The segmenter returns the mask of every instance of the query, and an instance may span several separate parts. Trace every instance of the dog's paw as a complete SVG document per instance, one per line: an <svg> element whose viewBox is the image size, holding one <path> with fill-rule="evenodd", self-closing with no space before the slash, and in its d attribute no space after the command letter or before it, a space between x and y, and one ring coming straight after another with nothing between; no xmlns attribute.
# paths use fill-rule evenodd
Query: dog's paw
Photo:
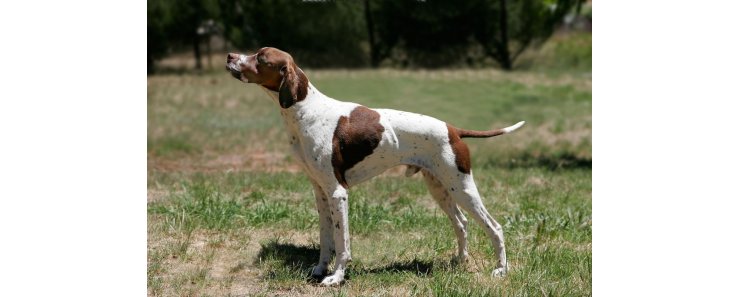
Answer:
<svg viewBox="0 0 740 297"><path fill-rule="evenodd" d="M492 276L495 277L503 277L507 274L507 270L509 270L505 267L501 267L494 269L492 272Z"/></svg>
<svg viewBox="0 0 740 297"><path fill-rule="evenodd" d="M321 283L322 286L336 286L342 284L344 281L344 276L336 273L323 279Z"/></svg>
<svg viewBox="0 0 740 297"><path fill-rule="evenodd" d="M311 272L310 277L315 281L321 280L328 274L328 270L327 267L323 267L319 265L315 265L317 266L314 266Z"/></svg>
<svg viewBox="0 0 740 297"><path fill-rule="evenodd" d="M467 263L468 262L468 258L467 255L462 255L464 256L458 255L454 256L453 256L450 263L454 266L463 265Z"/></svg>

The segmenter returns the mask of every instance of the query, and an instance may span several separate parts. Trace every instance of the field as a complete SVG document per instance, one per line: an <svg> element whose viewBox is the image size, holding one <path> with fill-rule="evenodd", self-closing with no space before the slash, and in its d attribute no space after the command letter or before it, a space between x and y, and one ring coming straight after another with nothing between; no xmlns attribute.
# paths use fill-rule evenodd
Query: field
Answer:
<svg viewBox="0 0 740 297"><path fill-rule="evenodd" d="M353 261L350 265L349 280L340 288L322 288L306 281L308 273L318 259L318 220L310 184L291 158L278 110L258 86L239 83L222 70L197 74L162 74L148 77L148 242L147 277L149 296L403 296L591 296L592 233L591 194L591 71L537 71L533 69L509 73L489 69L417 71L385 70L305 70L310 80L322 92L337 99L356 102L371 107L392 108L426 114L470 130L504 127L525 119L528 124L515 133L491 139L466 139L472 151L475 179L488 210L504 227L510 271L506 278L490 278L494 263L492 248L482 229L470 220L470 258L467 264L455 266L449 262L456 251L456 240L448 219L430 197L419 175L406 179L400 167L350 190L350 225Z"/></svg>

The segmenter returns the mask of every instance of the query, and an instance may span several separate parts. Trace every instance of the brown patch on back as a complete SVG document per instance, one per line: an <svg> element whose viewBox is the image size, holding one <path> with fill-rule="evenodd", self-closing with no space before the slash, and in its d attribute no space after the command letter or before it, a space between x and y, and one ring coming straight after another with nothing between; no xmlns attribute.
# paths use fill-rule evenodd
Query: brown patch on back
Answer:
<svg viewBox="0 0 740 297"><path fill-rule="evenodd" d="M345 177L346 172L373 152L380 142L384 128L379 122L380 116L377 112L363 106L358 106L350 113L349 117L343 116L339 118L337 126L335 130L332 142L333 147L332 156L332 163L334 170L335 176L342 186L346 188L348 187Z"/></svg>
<svg viewBox="0 0 740 297"><path fill-rule="evenodd" d="M470 153L467 145L463 142L458 133L458 129L448 124L447 123L448 132L448 136L450 145L455 156L455 162L459 171L466 174L469 174L471 170L471 164Z"/></svg>

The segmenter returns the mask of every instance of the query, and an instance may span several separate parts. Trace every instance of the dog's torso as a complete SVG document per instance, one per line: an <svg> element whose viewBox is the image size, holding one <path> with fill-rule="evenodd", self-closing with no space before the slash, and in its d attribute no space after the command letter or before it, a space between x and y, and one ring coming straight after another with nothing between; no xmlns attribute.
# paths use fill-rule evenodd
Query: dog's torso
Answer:
<svg viewBox="0 0 740 297"><path fill-rule="evenodd" d="M344 178L347 186L353 186L380 174L389 168L399 165L410 165L422 168L432 168L445 165L439 163L454 163L454 155L449 144L447 123L434 118L419 114L389 109L370 109L355 103L339 101L322 94L310 84L306 99L297 103L293 108L281 110L281 115L286 126L293 153L311 179L322 180L338 177L327 173L336 172L336 162L332 162L336 153L337 129L343 116L353 122L353 111L364 110L368 113L374 112L378 115L377 123L380 127L377 145L364 156L358 156L359 162L352 164L344 172ZM375 124L359 122L360 127ZM267 91L276 100L276 93ZM351 150L352 148L341 147L340 149ZM445 160L440 160L440 155Z"/></svg>

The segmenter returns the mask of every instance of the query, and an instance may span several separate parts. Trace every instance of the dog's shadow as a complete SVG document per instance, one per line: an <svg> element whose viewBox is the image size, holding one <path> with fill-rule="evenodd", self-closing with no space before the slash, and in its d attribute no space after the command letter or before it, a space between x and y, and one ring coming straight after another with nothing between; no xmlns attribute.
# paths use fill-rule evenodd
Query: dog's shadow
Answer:
<svg viewBox="0 0 740 297"><path fill-rule="evenodd" d="M262 260L277 260L283 267L304 272L306 277L310 279L310 273L313 266L317 264L320 252L319 246L315 245L297 245L290 243L282 243L276 240L273 240L265 244L261 244L261 248L255 260L255 264L259 264ZM348 280L353 275L375 274L398 273L406 273L410 272L423 277L432 275L434 268L434 263L431 261L414 260L403 262L394 262L384 266L375 268L366 268L361 265L356 268L351 265L347 272Z"/></svg>

